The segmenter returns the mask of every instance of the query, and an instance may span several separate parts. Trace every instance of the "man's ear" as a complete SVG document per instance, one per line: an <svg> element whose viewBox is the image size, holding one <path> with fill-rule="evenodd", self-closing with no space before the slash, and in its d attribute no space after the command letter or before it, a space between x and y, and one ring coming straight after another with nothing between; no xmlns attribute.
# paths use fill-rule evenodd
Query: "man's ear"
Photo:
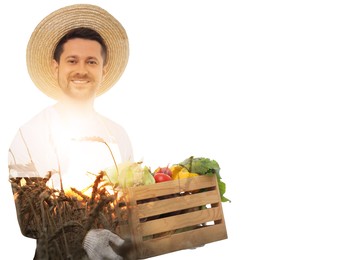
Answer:
<svg viewBox="0 0 340 260"><path fill-rule="evenodd" d="M59 64L54 58L52 61L52 66L51 64L53 72L55 78L59 77L58 76Z"/></svg>
<svg viewBox="0 0 340 260"><path fill-rule="evenodd" d="M104 79L107 73L107 67L109 66L105 65L103 67L103 77Z"/></svg>

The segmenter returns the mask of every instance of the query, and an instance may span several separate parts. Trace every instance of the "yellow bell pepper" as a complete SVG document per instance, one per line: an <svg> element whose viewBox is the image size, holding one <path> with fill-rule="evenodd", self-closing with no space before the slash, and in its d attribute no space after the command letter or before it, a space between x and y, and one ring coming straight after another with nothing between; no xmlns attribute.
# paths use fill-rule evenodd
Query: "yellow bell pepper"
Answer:
<svg viewBox="0 0 340 260"><path fill-rule="evenodd" d="M186 168L180 165L174 165L170 167L170 169L172 172L172 179L180 179L194 177L199 175L197 173L193 173L189 172Z"/></svg>

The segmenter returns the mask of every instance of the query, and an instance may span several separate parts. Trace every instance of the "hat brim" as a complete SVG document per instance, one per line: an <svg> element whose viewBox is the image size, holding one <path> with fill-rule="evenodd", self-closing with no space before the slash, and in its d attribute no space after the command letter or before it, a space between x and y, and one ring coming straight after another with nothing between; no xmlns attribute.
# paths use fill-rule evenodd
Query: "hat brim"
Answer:
<svg viewBox="0 0 340 260"><path fill-rule="evenodd" d="M105 10L95 5L83 4L78 4L64 7L53 12L44 18L37 26L33 32L27 45L26 56L27 69L32 80L39 89L48 96L54 99L58 99L61 95L61 91L52 69L53 54L57 44L62 37L70 30L80 27L85 27L90 28L98 32L104 40L107 46L107 71L102 83L97 93L98 96L104 93L114 85L119 79L123 73L128 62L129 50L128 38L125 30L118 20Z"/></svg>

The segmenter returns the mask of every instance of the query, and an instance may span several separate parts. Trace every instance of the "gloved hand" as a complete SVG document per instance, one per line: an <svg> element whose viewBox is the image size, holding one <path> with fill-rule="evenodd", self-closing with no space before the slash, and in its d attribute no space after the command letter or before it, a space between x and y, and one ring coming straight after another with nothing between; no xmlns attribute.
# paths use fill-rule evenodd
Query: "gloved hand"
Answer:
<svg viewBox="0 0 340 260"><path fill-rule="evenodd" d="M103 260L107 259L118 260L123 260L123 258L114 251L110 245L111 241L115 246L119 247L124 244L124 240L117 235L113 233L106 229L91 229L86 235L83 242L83 246L90 260Z"/></svg>

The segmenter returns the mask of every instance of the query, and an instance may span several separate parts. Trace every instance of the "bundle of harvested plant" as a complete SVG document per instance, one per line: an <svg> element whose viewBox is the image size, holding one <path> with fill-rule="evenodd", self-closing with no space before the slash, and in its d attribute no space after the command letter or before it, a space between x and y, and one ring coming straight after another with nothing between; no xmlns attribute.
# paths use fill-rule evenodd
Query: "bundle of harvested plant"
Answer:
<svg viewBox="0 0 340 260"><path fill-rule="evenodd" d="M19 178L11 180L16 203L18 219L22 233L26 236L36 238L38 242L37 250L36 254L39 259L82 259L86 255L82 247L82 242L87 231L94 228L104 228L116 233L119 224L126 223L127 219L123 199L118 200L117 191L111 187L103 180L104 172L100 172L93 183L91 196L86 196L81 192L73 188L71 193L66 194L62 191L51 188L46 185L47 180L39 178Z"/></svg>

